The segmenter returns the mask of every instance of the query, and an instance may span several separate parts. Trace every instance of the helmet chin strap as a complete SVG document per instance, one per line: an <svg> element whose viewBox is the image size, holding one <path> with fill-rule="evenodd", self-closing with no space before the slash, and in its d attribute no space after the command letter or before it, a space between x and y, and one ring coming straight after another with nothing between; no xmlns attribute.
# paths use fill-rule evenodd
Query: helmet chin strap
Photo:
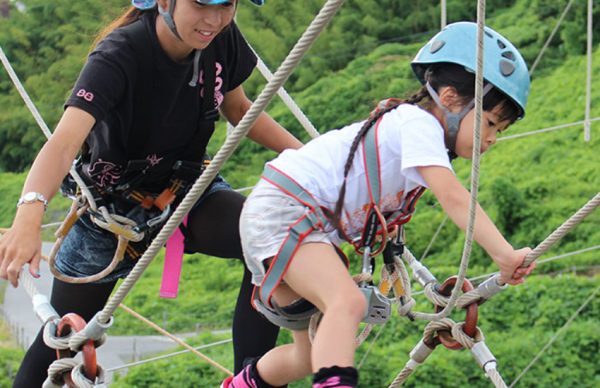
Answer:
<svg viewBox="0 0 600 388"><path fill-rule="evenodd" d="M178 32L172 15L174 11L176 0L169 0L169 6L168 11L163 8L158 4L158 10L160 14L171 31L179 40L182 40Z"/></svg>
<svg viewBox="0 0 600 388"><path fill-rule="evenodd" d="M457 137L461 122L464 117L475 105L475 101L473 98L460 112L456 113L449 111L447 107L442 104L438 95L428 81L425 85L431 97L438 107L443 111L447 125L447 129L445 139L446 146L451 153L455 155L455 152ZM483 96L485 96L494 86L489 82L483 89Z"/></svg>

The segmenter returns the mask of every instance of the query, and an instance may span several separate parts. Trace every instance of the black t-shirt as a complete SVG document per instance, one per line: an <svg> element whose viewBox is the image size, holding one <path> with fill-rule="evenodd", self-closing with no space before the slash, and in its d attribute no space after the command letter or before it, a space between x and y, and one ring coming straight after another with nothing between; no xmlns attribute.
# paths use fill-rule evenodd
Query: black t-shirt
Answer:
<svg viewBox="0 0 600 388"><path fill-rule="evenodd" d="M193 54L183 63L173 62L161 48L155 30L156 14L148 12L131 25L116 29L105 38L90 55L65 106L74 106L82 109L94 116L96 123L85 142L82 171L100 190L125 182L132 174L145 176L141 187L151 190L165 188L167 174L175 160L199 161L203 159L206 147L215 127L214 119L206 119L203 110L203 94L204 72L202 68L196 86L189 86L193 76ZM236 88L249 77L256 64L256 58L242 36L236 25L232 24L212 41L215 60L214 107L218 108L227 92ZM133 35L129 32L135 23L143 23L142 33ZM134 43L133 36L139 38Z"/></svg>

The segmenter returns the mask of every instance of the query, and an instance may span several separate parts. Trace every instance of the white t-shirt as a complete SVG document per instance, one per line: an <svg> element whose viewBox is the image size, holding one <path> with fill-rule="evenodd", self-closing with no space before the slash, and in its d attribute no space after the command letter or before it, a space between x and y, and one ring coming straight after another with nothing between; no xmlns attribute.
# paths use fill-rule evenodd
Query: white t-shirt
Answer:
<svg viewBox="0 0 600 388"><path fill-rule="evenodd" d="M444 130L435 117L417 106L408 104L403 104L383 116L378 129L378 141L381 182L381 195L380 208L383 213L395 211L402 207L407 194L420 186L427 186L415 167L436 165L452 169L444 142ZM333 211L343 182L343 173L351 144L364 122L358 122L337 130L332 130L311 141L299 150L286 150L269 164L284 172L314 196L321 205ZM365 170L363 150L362 144L357 149L352 166L348 174L342 221L345 231L352 239L361 235L370 201ZM334 242L339 242L336 232L331 235Z"/></svg>

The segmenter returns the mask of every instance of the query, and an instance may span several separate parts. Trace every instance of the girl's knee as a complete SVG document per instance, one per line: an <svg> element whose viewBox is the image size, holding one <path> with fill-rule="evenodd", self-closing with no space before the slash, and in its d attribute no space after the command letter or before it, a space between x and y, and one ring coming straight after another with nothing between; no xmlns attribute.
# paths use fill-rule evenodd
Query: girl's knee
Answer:
<svg viewBox="0 0 600 388"><path fill-rule="evenodd" d="M327 311L335 314L344 316L348 319L352 319L358 322L360 322L364 316L367 308L367 302L363 294L357 286L349 292L346 292L334 299L333 303L327 307Z"/></svg>

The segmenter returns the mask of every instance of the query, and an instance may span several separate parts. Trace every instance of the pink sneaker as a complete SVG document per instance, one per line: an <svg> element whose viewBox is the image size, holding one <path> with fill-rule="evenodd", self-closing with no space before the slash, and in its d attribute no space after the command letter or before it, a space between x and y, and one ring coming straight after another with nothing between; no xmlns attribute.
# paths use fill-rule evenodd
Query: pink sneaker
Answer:
<svg viewBox="0 0 600 388"><path fill-rule="evenodd" d="M234 376L231 376L225 379L221 385L221 388L258 388L258 384L251 376L251 369L252 365L247 365L241 372Z"/></svg>

